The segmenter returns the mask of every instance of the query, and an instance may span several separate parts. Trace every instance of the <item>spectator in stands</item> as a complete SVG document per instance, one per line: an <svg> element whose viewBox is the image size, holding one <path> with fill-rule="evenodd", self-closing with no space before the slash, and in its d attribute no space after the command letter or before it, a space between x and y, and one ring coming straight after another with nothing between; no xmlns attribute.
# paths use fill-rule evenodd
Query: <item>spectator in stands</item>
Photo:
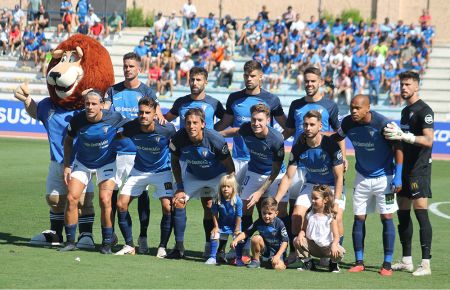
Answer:
<svg viewBox="0 0 450 290"><path fill-rule="evenodd" d="M26 18L25 13L21 10L19 5L17 3L12 13L12 20L13 24L18 24L20 29L22 29L26 24Z"/></svg>
<svg viewBox="0 0 450 290"><path fill-rule="evenodd" d="M411 41L409 39L406 43L406 45L401 51L400 56L400 60L404 67L407 69L411 68L412 64L412 60L416 52L416 48L413 46Z"/></svg>
<svg viewBox="0 0 450 290"><path fill-rule="evenodd" d="M88 35L97 40L100 41L104 39L105 29L103 23L100 21L96 21L95 20L94 25L91 26L89 30L89 34Z"/></svg>
<svg viewBox="0 0 450 290"><path fill-rule="evenodd" d="M186 78L185 86L188 86L189 78L189 72L192 67L194 67L194 61L189 57L192 56L188 53L186 54L185 54L182 60L179 65L179 69L177 72L177 84L182 85L181 80L182 78Z"/></svg>
<svg viewBox="0 0 450 290"><path fill-rule="evenodd" d="M197 31L196 33L199 37L199 38L203 40L207 38L208 37L208 33L205 26L201 25Z"/></svg>
<svg viewBox="0 0 450 290"><path fill-rule="evenodd" d="M199 38L200 37L196 34L194 34L192 40L191 38L191 42L189 45L189 53L192 55L199 53L201 49L203 46L203 40Z"/></svg>
<svg viewBox="0 0 450 290"><path fill-rule="evenodd" d="M172 45L173 48L177 43L182 42L185 40L185 31L181 24L182 23L177 22L176 28L173 30L171 36L170 34L170 38Z"/></svg>
<svg viewBox="0 0 450 290"><path fill-rule="evenodd" d="M170 97L174 96L173 95L173 88L175 84L175 72L167 65L165 65L161 75L161 79L159 89L158 91L160 95L166 94L168 90L170 93ZM189 75L189 72L186 74Z"/></svg>
<svg viewBox="0 0 450 290"><path fill-rule="evenodd" d="M14 55L14 54L18 55L20 53L22 41L22 37L20 31L19 25L17 24L13 24L11 29L9 32L9 38L8 42L10 46L10 56Z"/></svg>
<svg viewBox="0 0 450 290"><path fill-rule="evenodd" d="M123 22L122 18L118 13L117 11L114 11L112 15L108 18L106 30L105 35L106 37L110 35L110 33L117 33L121 38L122 34L122 28Z"/></svg>
<svg viewBox="0 0 450 290"><path fill-rule="evenodd" d="M34 37L34 36L27 39L23 49L22 52L22 60L25 61L32 60L34 64L35 68L38 64L38 49L40 44L39 40Z"/></svg>
<svg viewBox="0 0 450 290"><path fill-rule="evenodd" d="M77 33L79 33L84 35L88 35L89 31L89 27L86 25L86 21L82 21L78 27L77 29Z"/></svg>
<svg viewBox="0 0 450 290"><path fill-rule="evenodd" d="M267 11L267 9L266 5L262 5L262 9L258 14L258 16L261 16L262 20L266 22L269 22L269 11Z"/></svg>
<svg viewBox="0 0 450 290"><path fill-rule="evenodd" d="M190 55L186 48L184 47L182 42L178 42L176 47L173 52L173 56L175 61L175 64L179 64L184 60L186 55Z"/></svg>
<svg viewBox="0 0 450 290"><path fill-rule="evenodd" d="M211 73L216 67L220 67L220 65L223 60L225 56L225 50L223 46L222 46L218 43L216 43L213 47L212 49L208 63L207 62L208 68L207 66L208 73Z"/></svg>
<svg viewBox="0 0 450 290"><path fill-rule="evenodd" d="M1 11L0 18L0 25L3 29L5 32L9 32L9 31L11 28L11 22L10 20L12 17L11 13L5 8L4 7Z"/></svg>
<svg viewBox="0 0 450 290"><path fill-rule="evenodd" d="M326 76L330 76L334 82L342 68L342 65L344 57L338 47L334 47L332 53L329 58L329 61L326 66Z"/></svg>
<svg viewBox="0 0 450 290"><path fill-rule="evenodd" d="M190 29L191 19L197 14L197 10L195 5L192 2L192 0L188 0L186 4L185 2L181 10L182 11L180 11L183 17L183 26L184 30L186 30Z"/></svg>
<svg viewBox="0 0 450 290"><path fill-rule="evenodd" d="M282 14L282 18L288 30L289 30L294 20L295 16L295 14L292 8L292 6L288 6L287 9L287 11Z"/></svg>
<svg viewBox="0 0 450 290"><path fill-rule="evenodd" d="M62 18L65 13L72 13L72 5L71 1L67 0L62 0L60 4L60 17Z"/></svg>
<svg viewBox="0 0 450 290"><path fill-rule="evenodd" d="M177 12L173 11L166 22L166 23L162 32L163 32L163 34L164 38L169 39L173 32L176 28L178 26L179 22L176 18L176 13Z"/></svg>
<svg viewBox="0 0 450 290"><path fill-rule="evenodd" d="M42 4L39 8L39 10L36 14L36 16L34 20L35 22L35 31L36 33L39 29L40 28L44 29L48 27L49 25L50 17L47 11L45 11L45 9L43 5Z"/></svg>
<svg viewBox="0 0 450 290"><path fill-rule="evenodd" d="M42 2L42 0L29 0L27 5L28 9L28 21L33 21L37 18L37 14L39 11L41 5L43 5Z"/></svg>
<svg viewBox="0 0 450 290"><path fill-rule="evenodd" d="M94 11L94 8L90 6L89 11L85 18L86 22L89 27L91 27L97 22L101 22L101 20Z"/></svg>
<svg viewBox="0 0 450 290"><path fill-rule="evenodd" d="M220 72L216 82L215 86L223 86L223 82L224 78L228 78L226 87L230 87L232 83L233 79L233 74L235 70L236 66L236 64L232 58L232 55L226 53L224 59L220 64Z"/></svg>
<svg viewBox="0 0 450 290"><path fill-rule="evenodd" d="M57 41L61 41L62 39L62 31L64 30L67 32L68 36L69 37L70 37L72 25L72 15L69 11L64 13L62 19L61 18L61 23L57 25L56 39Z"/></svg>
<svg viewBox="0 0 450 290"><path fill-rule="evenodd" d="M380 89L381 85L383 82L384 75L381 67L376 65L377 64L376 60L372 60L372 61L369 66L367 74L369 89L369 96L371 104L376 105L378 104Z"/></svg>
<svg viewBox="0 0 450 290"><path fill-rule="evenodd" d="M2 55L6 55L9 46L8 41L8 35L5 31L1 25L0 27L0 46L2 49Z"/></svg>
<svg viewBox="0 0 450 290"><path fill-rule="evenodd" d="M366 83L364 73L363 75L363 71L356 71L356 72L353 78L353 83L352 81L354 95L364 94L364 88Z"/></svg>
<svg viewBox="0 0 450 290"><path fill-rule="evenodd" d="M155 17L153 27L155 32L159 30L160 31L162 31L164 28L166 24L167 20L163 15L161 11L159 11Z"/></svg>
<svg viewBox="0 0 450 290"><path fill-rule="evenodd" d="M214 13L210 12L207 19L206 17L203 21L202 27L203 26L205 27L208 34L208 37L212 32L217 23L216 19L214 17Z"/></svg>
<svg viewBox="0 0 450 290"><path fill-rule="evenodd" d="M142 40L138 43L140 44L134 48L134 52L141 58L141 70L144 71L148 71L149 67L149 58L148 54L149 50L148 46L145 45L144 40Z"/></svg>
<svg viewBox="0 0 450 290"><path fill-rule="evenodd" d="M428 9L424 9L422 10L422 14L419 18L419 24L422 26L426 25L430 25L432 19Z"/></svg>
<svg viewBox="0 0 450 290"><path fill-rule="evenodd" d="M393 79L390 84L389 96L390 100L390 104L393 106L401 106L402 102L401 95L400 81L398 73Z"/></svg>
<svg viewBox="0 0 450 290"><path fill-rule="evenodd" d="M76 18L75 23L77 26L82 22L84 22L86 17L88 14L89 7L88 0L79 0L76 7ZM85 24L89 26L89 22L88 22Z"/></svg>
<svg viewBox="0 0 450 290"><path fill-rule="evenodd" d="M186 31L186 40L189 42L192 37L197 34L197 32L201 26L200 25L200 19L196 16L195 12L191 18L190 23L190 24L187 30Z"/></svg>
<svg viewBox="0 0 450 290"><path fill-rule="evenodd" d="M352 97L352 85L350 77L344 72L341 72L337 78L335 82L334 100L337 104L339 102L339 98L343 93L344 95L346 104L349 105Z"/></svg>
<svg viewBox="0 0 450 290"><path fill-rule="evenodd" d="M152 60L150 63L150 66L148 72L148 78L147 85L150 87L156 86L158 92L159 90L159 85L160 87L159 81L160 83L161 75L162 71L156 60Z"/></svg>

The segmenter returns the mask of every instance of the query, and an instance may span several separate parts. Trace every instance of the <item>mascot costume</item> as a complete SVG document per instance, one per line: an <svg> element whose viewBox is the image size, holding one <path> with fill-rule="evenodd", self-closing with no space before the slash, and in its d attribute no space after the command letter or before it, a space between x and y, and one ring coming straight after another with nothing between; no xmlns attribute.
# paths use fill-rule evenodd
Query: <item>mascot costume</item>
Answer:
<svg viewBox="0 0 450 290"><path fill-rule="evenodd" d="M63 179L63 165L64 151L63 144L67 126L71 118L83 108L84 104L81 93L88 88L95 88L104 94L110 86L114 85L114 73L112 63L108 52L99 42L85 35L77 34L60 43L53 53L47 72L46 79L49 96L37 103L31 97L26 83L17 88L14 95L18 100L22 101L29 115L43 123L47 132L50 149L50 156L51 160L46 183L46 200L50 208L50 230L46 230L31 239L30 244L45 246L55 246L62 245L63 239L62 233L64 226L64 213L67 197L67 189ZM94 249L92 234L92 228L94 220L94 209L93 204L94 190L93 185L89 184L84 195L80 198L79 209L79 228L80 234L77 245L80 248Z"/></svg>

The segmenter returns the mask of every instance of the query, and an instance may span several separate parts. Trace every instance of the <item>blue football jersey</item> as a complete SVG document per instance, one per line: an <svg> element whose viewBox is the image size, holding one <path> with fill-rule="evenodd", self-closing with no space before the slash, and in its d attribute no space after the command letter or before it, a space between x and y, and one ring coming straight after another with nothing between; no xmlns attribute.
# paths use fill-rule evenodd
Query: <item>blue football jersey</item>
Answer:
<svg viewBox="0 0 450 290"><path fill-rule="evenodd" d="M226 168L221 162L231 155L230 154L226 141L218 132L205 128L203 132L203 139L199 144L195 144L190 140L185 128L178 131L172 139L169 147L172 154L174 154L187 164L187 168L186 170L200 180L209 180L218 176L221 174L226 172Z"/></svg>
<svg viewBox="0 0 450 290"><path fill-rule="evenodd" d="M285 153L284 146L284 140L282 134L272 127L268 127L269 131L267 136L263 139L256 137L251 127L250 122L247 122L240 126L239 133L243 139L249 151L250 157L248 165L248 170L262 175L270 175L272 170L272 163L277 161L282 162L281 172L285 172L285 166L283 162Z"/></svg>
<svg viewBox="0 0 450 290"><path fill-rule="evenodd" d="M316 102L307 102L303 96L303 98L295 100L290 106L288 115L285 127L295 129L294 139L295 141L303 131L303 118L306 113L311 110L316 110L321 113L322 117L322 131L337 131L340 126L340 123L338 119L338 113L339 111L337 105L332 101L328 99L323 98Z"/></svg>
<svg viewBox="0 0 450 290"><path fill-rule="evenodd" d="M392 143L387 141L384 137L383 132L383 128L390 122L387 118L380 114L374 111L370 111L372 117L370 122L367 124L360 124L352 120L351 116L346 116L342 121L341 127L338 131L338 134L342 137L348 137L350 140L355 150L356 163L355 167L358 172L365 177L371 178L393 174L394 162L393 163L394 157L392 147Z"/></svg>
<svg viewBox="0 0 450 290"><path fill-rule="evenodd" d="M111 110L118 112L124 117L131 120L136 118L138 115L138 101L144 96L150 97L158 102L155 92L149 87L142 82L137 88L126 88L124 82L119 83L114 85L108 89L105 96L105 100L111 102ZM126 138L125 138L115 143L115 150L120 153L125 154L135 154L136 149L132 141Z"/></svg>
<svg viewBox="0 0 450 290"><path fill-rule="evenodd" d="M272 223L267 224L261 219L256 220L245 232L247 237L251 237L257 230L264 241L265 247L270 251L268 252L274 253L278 252L280 247L283 242L289 242L289 238L283 221L276 216Z"/></svg>
<svg viewBox="0 0 450 290"><path fill-rule="evenodd" d="M134 168L142 172L151 172L156 173L169 170L171 169L169 144L171 139L175 134L176 130L173 124L169 123L162 125L155 121L155 128L153 132L145 132L141 131L138 119L136 119L125 124L123 127L122 135L131 139L136 147L137 151L134 163Z"/></svg>
<svg viewBox="0 0 450 290"><path fill-rule="evenodd" d="M206 128L213 129L215 121L215 117L222 119L223 115L225 111L223 105L216 99L208 95L206 95L204 99L200 100L193 100L190 95L185 96L177 99L170 110L169 112L175 116L180 116L180 128L184 128L185 124L185 114L189 109L194 108L199 108L203 110L205 114L205 122Z"/></svg>
<svg viewBox="0 0 450 290"><path fill-rule="evenodd" d="M50 151L50 159L55 162L62 163L64 162L64 152L63 148L64 144L64 139L67 133L67 126L72 117L80 112L80 110L73 110L69 111L61 107L54 104L49 98L45 98L37 104L37 119L42 122L46 130L49 143ZM75 141L74 149L73 156L76 152L76 143Z"/></svg>
<svg viewBox="0 0 450 290"><path fill-rule="evenodd" d="M85 111L82 111L71 119L69 124L67 127L67 134L73 138L78 137L78 150L75 158L86 167L92 169L96 169L115 161L116 155L111 145L116 135L117 129L123 125L123 118L120 113L104 110L102 110L103 115L100 121L96 123L92 123L87 120Z"/></svg>
<svg viewBox="0 0 450 290"><path fill-rule="evenodd" d="M325 184L334 186L335 182L333 171L333 167L338 165L343 164L343 156L340 148L336 141L330 137L323 135L322 140L319 146L313 148L308 146L305 141L303 144L299 139L292 148L289 160L289 165L294 164L299 164L306 169L306 182L314 184Z"/></svg>
<svg viewBox="0 0 450 290"><path fill-rule="evenodd" d="M284 115L284 112L278 97L262 89L260 93L256 95L250 95L246 94L245 89L240 91L232 93L228 98L226 105L226 113L234 116L233 127L240 127L242 124L251 120L251 116L250 109L253 105L261 103L267 105L270 109L272 118ZM238 136L233 138L234 143L232 152L233 158L241 160L250 160L250 155L242 137Z"/></svg>
<svg viewBox="0 0 450 290"><path fill-rule="evenodd" d="M236 195L236 202L233 206L229 200L225 200L222 196L219 204L218 202L213 203L211 210L214 215L218 214L218 222L219 228L221 233L228 234L233 234L236 227L236 217L242 217L243 211L243 203L240 197Z"/></svg>

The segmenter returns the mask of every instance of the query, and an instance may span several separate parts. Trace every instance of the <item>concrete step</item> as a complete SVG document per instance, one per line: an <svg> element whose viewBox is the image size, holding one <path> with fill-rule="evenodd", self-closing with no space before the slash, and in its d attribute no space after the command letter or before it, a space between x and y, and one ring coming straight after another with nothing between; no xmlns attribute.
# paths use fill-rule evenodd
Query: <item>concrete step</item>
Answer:
<svg viewBox="0 0 450 290"><path fill-rule="evenodd" d="M445 90L430 90L432 89L424 90L422 89L420 92L420 96L426 101L431 101L445 103L447 102L450 103L450 92Z"/></svg>
<svg viewBox="0 0 450 290"><path fill-rule="evenodd" d="M450 69L450 58L437 58L431 57L429 63L428 62L428 67L434 69Z"/></svg>
<svg viewBox="0 0 450 290"><path fill-rule="evenodd" d="M436 80L450 80L450 68L448 69L444 69L428 68L422 78L424 80L429 80L427 79Z"/></svg>
<svg viewBox="0 0 450 290"><path fill-rule="evenodd" d="M427 79L422 82L421 89L424 90L431 90L435 89L440 90L445 90L450 91L450 81L447 79Z"/></svg>

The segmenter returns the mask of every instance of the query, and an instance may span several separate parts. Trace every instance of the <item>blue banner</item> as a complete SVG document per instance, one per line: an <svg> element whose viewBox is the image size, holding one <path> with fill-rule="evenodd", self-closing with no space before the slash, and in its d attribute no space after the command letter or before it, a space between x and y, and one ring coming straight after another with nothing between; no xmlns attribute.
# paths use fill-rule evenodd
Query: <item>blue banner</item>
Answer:
<svg viewBox="0 0 450 290"><path fill-rule="evenodd" d="M23 104L21 102L12 100L0 100L0 131L5 131L25 133L46 133L45 129L41 122L37 121L29 116L24 108ZM450 123L446 122L436 122L434 136L433 153L442 154L450 154ZM347 148L351 149L352 147L347 138L346 142ZM292 140L288 140L285 145L292 146ZM179 118L177 118L175 124L178 129ZM170 109L162 108L162 112L165 113ZM278 124L273 124L277 129L281 130Z"/></svg>

